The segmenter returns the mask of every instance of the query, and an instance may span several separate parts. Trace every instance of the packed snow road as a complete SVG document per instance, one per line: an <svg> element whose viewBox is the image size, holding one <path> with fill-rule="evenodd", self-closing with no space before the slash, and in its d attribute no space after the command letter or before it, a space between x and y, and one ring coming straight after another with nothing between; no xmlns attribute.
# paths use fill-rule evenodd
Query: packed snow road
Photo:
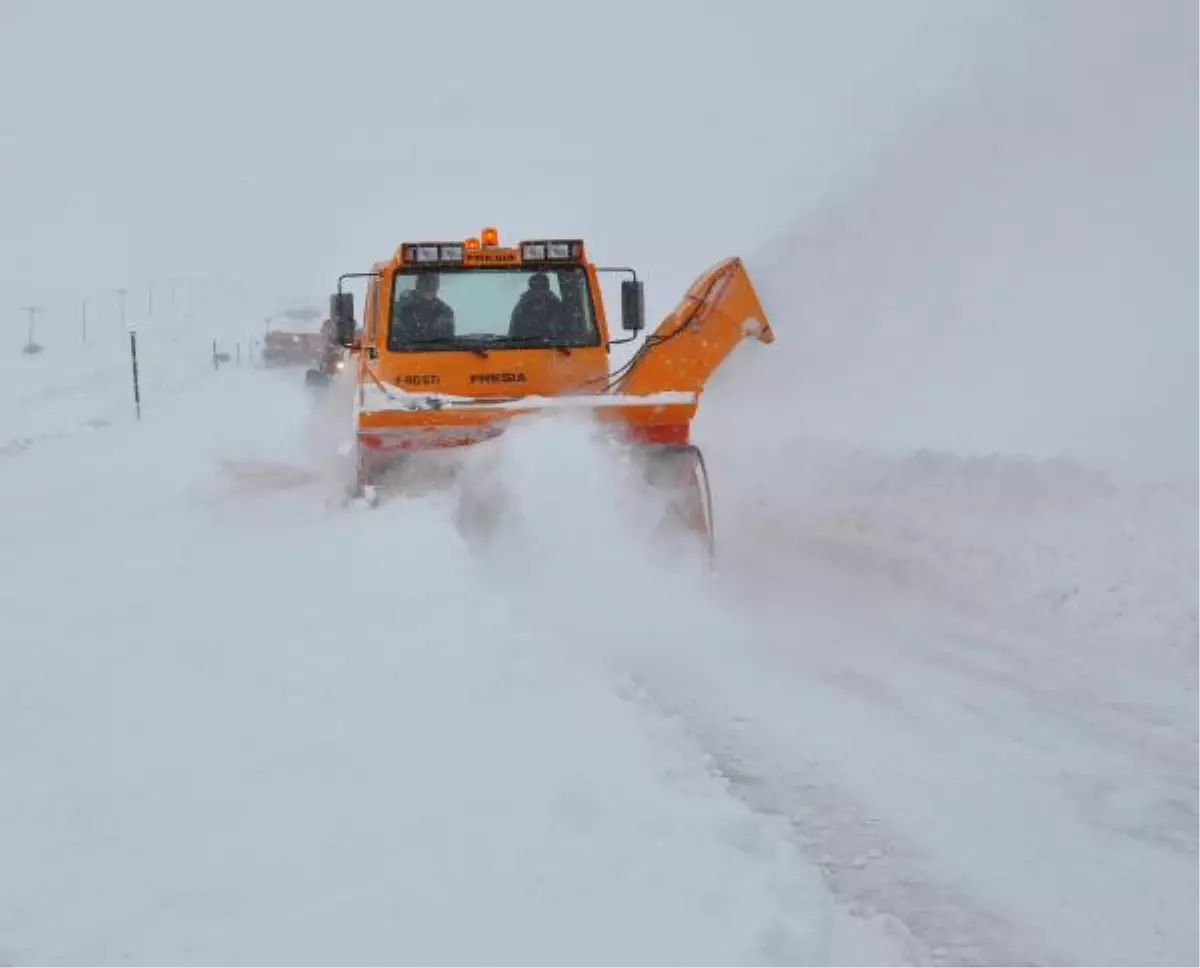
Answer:
<svg viewBox="0 0 1200 968"><path fill-rule="evenodd" d="M450 495L392 501L372 511L339 507L341 417L311 401L297 372L227 371L151 405L144 424L79 429L0 459L5 674L0 687L0 963L1068 963L1167 964L1196 962L1196 692L1186 644L1195 620L1194 600L1158 600L1152 623L1107 640L1050 624L1002 622L992 610L895 578L896 543L887 567L830 514L786 515L800 483L771 477L781 467L745 464L739 438L709 425L722 561L717 579L658 555L636 533L636 498L598 445L574 422L517 428L497 450L497 477L514 496L512 526L486 545L463 539ZM872 487L838 486L843 516L857 498L897 513ZM944 535L937 551L969 561Z"/></svg>

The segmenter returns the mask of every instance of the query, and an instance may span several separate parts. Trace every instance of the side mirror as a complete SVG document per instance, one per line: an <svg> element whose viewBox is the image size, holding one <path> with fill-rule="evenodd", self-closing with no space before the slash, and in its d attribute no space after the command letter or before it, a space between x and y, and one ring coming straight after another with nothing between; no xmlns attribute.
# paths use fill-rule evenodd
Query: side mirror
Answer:
<svg viewBox="0 0 1200 968"><path fill-rule="evenodd" d="M645 328L644 307L644 296L643 283L639 280L623 280L621 290L622 312L622 326L626 331L634 333L639 332Z"/></svg>
<svg viewBox="0 0 1200 968"><path fill-rule="evenodd" d="M330 297L330 318L333 322L335 327L337 340L343 346L350 346L354 339L356 330L353 293L345 293L339 292Z"/></svg>

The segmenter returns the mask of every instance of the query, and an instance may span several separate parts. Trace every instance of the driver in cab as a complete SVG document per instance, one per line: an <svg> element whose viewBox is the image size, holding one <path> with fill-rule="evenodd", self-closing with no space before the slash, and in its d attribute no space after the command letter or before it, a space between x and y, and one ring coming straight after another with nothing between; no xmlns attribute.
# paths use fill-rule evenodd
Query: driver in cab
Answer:
<svg viewBox="0 0 1200 968"><path fill-rule="evenodd" d="M422 273L416 276L414 288L400 293L396 301L396 314L399 325L399 337L402 342L433 342L453 339L455 334L455 317L453 309L438 296L439 278L436 273Z"/></svg>

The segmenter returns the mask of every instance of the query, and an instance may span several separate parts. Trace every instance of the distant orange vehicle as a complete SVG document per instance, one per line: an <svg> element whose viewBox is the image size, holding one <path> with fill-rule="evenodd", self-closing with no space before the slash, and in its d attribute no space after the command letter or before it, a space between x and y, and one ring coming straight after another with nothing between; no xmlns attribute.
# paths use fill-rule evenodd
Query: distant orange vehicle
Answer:
<svg viewBox="0 0 1200 968"><path fill-rule="evenodd" d="M675 512L713 549L712 501L703 456L689 436L705 381L745 337L772 343L775 337L740 258L728 258L705 272L623 366L612 368L609 347L635 340L644 328L643 283L632 269L594 266L579 239L543 239L502 246L497 229L488 227L478 236L459 241L405 242L369 272L343 274L330 304L338 342L357 357L356 492L375 500L378 486L417 452L468 445L498 436L516 416L558 407L585 407L613 428L645 459L647 477L672 490ZM631 337L613 341L601 292L600 273L621 272L621 325ZM368 278L362 327L355 318L353 294L342 291L346 278Z"/></svg>

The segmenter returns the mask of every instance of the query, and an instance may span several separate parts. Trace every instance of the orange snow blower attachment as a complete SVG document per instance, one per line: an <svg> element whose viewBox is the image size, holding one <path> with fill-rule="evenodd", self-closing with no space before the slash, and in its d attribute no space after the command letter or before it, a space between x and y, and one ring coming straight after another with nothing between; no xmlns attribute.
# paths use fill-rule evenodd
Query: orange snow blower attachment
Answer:
<svg viewBox="0 0 1200 968"><path fill-rule="evenodd" d="M454 447L494 438L517 416L560 408L585 409L617 432L645 458L646 478L674 489L673 510L712 547L711 500L702 454L690 441L690 429L705 382L739 343L750 336L769 344L775 338L741 259L729 257L703 274L624 365L612 368L610 348L638 340L644 328L644 285L633 269L595 266L580 239L541 239L504 246L495 227L463 241L406 242L369 272L343 275L330 305L340 344L357 354L357 492L375 495L375 486L419 452ZM630 336L612 339L600 282L603 274L621 274L621 326ZM362 327L355 318L353 295L342 289L348 278L368 279Z"/></svg>

